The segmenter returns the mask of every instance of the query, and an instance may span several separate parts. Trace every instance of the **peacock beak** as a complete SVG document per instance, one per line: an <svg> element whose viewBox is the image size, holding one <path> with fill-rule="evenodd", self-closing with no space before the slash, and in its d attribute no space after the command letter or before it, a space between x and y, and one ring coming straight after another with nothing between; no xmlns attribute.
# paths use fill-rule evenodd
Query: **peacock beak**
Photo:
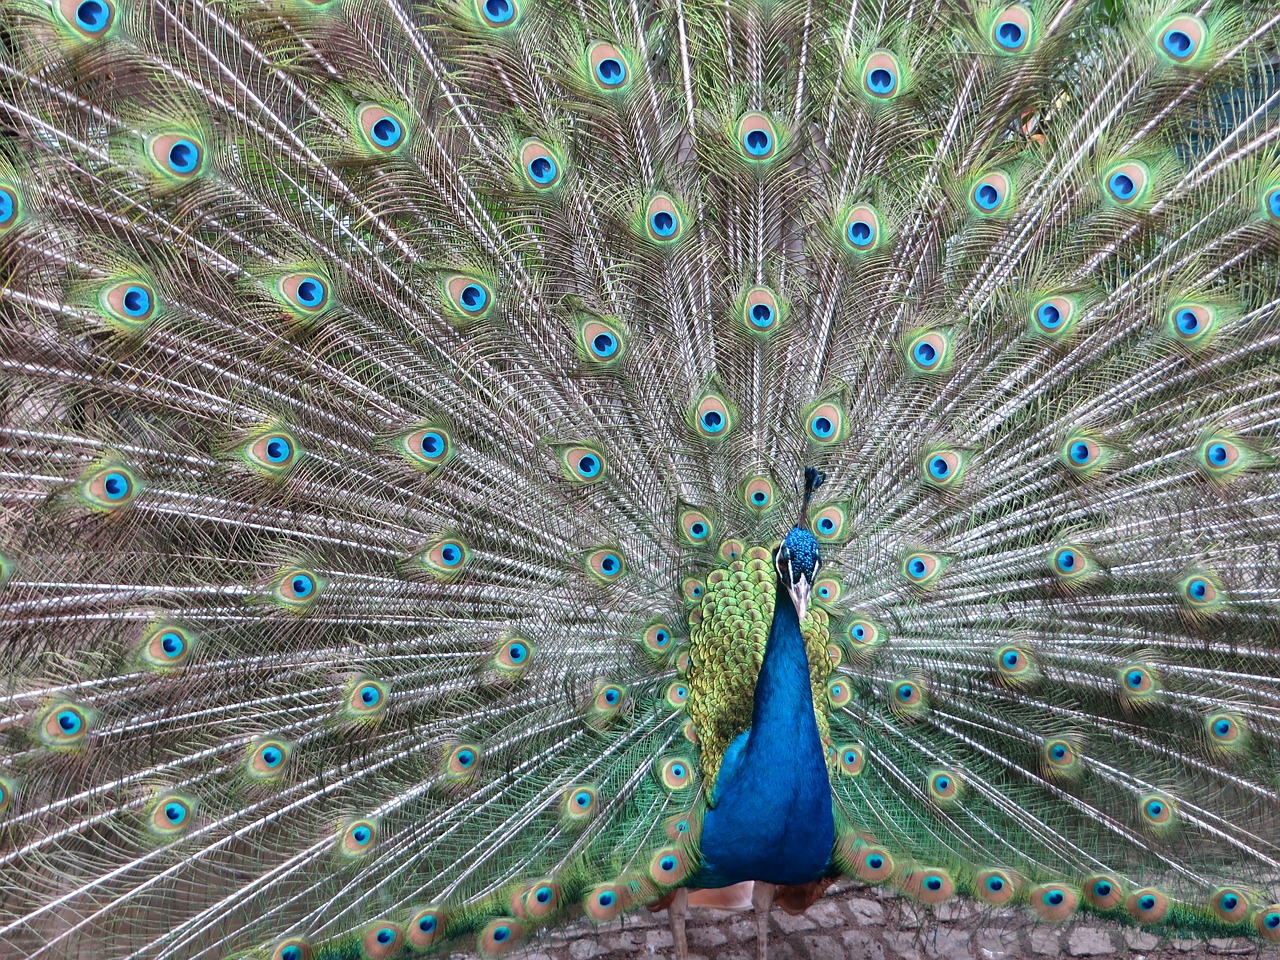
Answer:
<svg viewBox="0 0 1280 960"><path fill-rule="evenodd" d="M788 585L788 591L797 612L798 620L803 621L807 613L811 597L812 584L806 575L801 574Z"/></svg>

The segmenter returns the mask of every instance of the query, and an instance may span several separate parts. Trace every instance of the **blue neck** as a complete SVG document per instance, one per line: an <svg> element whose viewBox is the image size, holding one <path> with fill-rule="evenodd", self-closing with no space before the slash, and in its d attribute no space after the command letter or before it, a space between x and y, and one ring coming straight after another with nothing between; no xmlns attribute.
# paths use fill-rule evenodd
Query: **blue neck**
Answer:
<svg viewBox="0 0 1280 960"><path fill-rule="evenodd" d="M755 687L751 732L747 747L748 756L761 764L773 759L783 768L794 768L798 762L817 756L822 763L822 748L814 716L808 659L796 609L787 590L779 583L776 590L774 613L761 670Z"/></svg>
<svg viewBox="0 0 1280 960"><path fill-rule="evenodd" d="M718 887L748 879L795 885L818 879L826 873L834 840L832 803L824 752L814 714L807 655L796 611L787 590L777 589L774 616L754 693L751 729L735 739L723 757L712 806L704 819L701 848L702 865L691 886Z"/></svg>

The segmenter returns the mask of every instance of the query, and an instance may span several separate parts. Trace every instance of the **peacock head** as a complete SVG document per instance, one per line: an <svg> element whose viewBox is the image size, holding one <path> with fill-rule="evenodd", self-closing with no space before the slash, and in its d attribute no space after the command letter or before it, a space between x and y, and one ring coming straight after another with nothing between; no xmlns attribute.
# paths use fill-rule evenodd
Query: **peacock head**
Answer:
<svg viewBox="0 0 1280 960"><path fill-rule="evenodd" d="M813 494L825 479L825 475L820 473L813 467L805 467L805 490L799 517L797 522L774 553L774 565L779 584L785 585L800 620L805 619L810 601L812 588L822 563L818 540L809 529L808 513Z"/></svg>
<svg viewBox="0 0 1280 960"><path fill-rule="evenodd" d="M813 584L822 562L817 539L811 531L798 526L792 528L774 554L774 564L779 583L785 585L796 610L798 619L803 620L807 613Z"/></svg>

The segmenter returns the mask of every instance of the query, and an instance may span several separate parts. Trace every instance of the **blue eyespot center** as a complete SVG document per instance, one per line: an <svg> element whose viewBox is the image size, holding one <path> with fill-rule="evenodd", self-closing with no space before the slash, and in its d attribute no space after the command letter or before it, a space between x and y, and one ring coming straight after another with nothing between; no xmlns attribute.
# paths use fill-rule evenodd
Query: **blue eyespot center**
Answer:
<svg viewBox="0 0 1280 960"><path fill-rule="evenodd" d="M539 888L535 893L535 898L539 903L546 904L552 899L552 892L550 888L545 886Z"/></svg>
<svg viewBox="0 0 1280 960"><path fill-rule="evenodd" d="M1194 311L1187 309L1179 310L1176 316L1176 323L1178 331L1185 335L1193 335L1200 329L1200 321Z"/></svg>
<svg viewBox="0 0 1280 960"><path fill-rule="evenodd" d="M1280 219L1280 188L1270 192L1267 198L1267 203L1268 209L1272 217Z"/></svg>
<svg viewBox="0 0 1280 960"><path fill-rule="evenodd" d="M762 329L767 328L773 324L774 312L772 308L766 304L762 303L758 303L753 305L750 311L750 318L754 326Z"/></svg>
<svg viewBox="0 0 1280 960"><path fill-rule="evenodd" d="M719 411L711 410L702 414L700 419L704 430L710 433L716 433L722 430L725 424L725 418Z"/></svg>
<svg viewBox="0 0 1280 960"><path fill-rule="evenodd" d="M1139 908L1144 911L1149 911L1155 908L1157 902L1155 897L1149 894L1139 898L1138 903Z"/></svg>
<svg viewBox="0 0 1280 960"><path fill-rule="evenodd" d="M185 644L181 636L174 632L167 632L161 636L161 648L169 657L177 657L184 651Z"/></svg>
<svg viewBox="0 0 1280 960"><path fill-rule="evenodd" d="M670 767L672 775L678 779L685 777L685 769L682 764L676 763Z"/></svg>
<svg viewBox="0 0 1280 960"><path fill-rule="evenodd" d="M613 355L617 351L618 341L612 334L605 332L601 332L592 339L592 350L599 358L607 358Z"/></svg>
<svg viewBox="0 0 1280 960"><path fill-rule="evenodd" d="M554 161L548 156L538 156L528 163L528 171L531 178L536 182L543 185L550 183L557 175L557 167Z"/></svg>
<svg viewBox="0 0 1280 960"><path fill-rule="evenodd" d="M1145 681L1145 674L1140 670L1135 669L1130 671L1126 675L1126 681L1129 687L1136 689L1141 687Z"/></svg>
<svg viewBox="0 0 1280 960"><path fill-rule="evenodd" d="M590 805L592 797L588 792L582 791L575 795L574 800L577 805L584 808Z"/></svg>
<svg viewBox="0 0 1280 960"><path fill-rule="evenodd" d="M1055 889L1047 892L1043 899L1046 904L1050 906L1057 906L1062 904L1065 900L1065 894L1060 890Z"/></svg>
<svg viewBox="0 0 1280 960"><path fill-rule="evenodd" d="M594 477L599 471L599 460L593 456L584 456L579 459L577 467L579 473L585 477Z"/></svg>
<svg viewBox="0 0 1280 960"><path fill-rule="evenodd" d="M1069 572L1073 571L1077 563L1077 558L1073 551L1069 550L1061 550L1058 555L1057 562L1060 569L1064 572Z"/></svg>
<svg viewBox="0 0 1280 960"><path fill-rule="evenodd" d="M1001 200L1001 195L998 189L990 183L984 183L979 185L975 191L974 196L975 200L980 207L985 210L991 210L998 206Z"/></svg>
<svg viewBox="0 0 1280 960"><path fill-rule="evenodd" d="M940 791L945 791L949 789L951 784L949 778L944 776L936 778L935 785L936 789Z"/></svg>
<svg viewBox="0 0 1280 960"><path fill-rule="evenodd" d="M304 307L313 308L322 304L325 298L326 293L324 284L318 279L313 277L306 277L299 282L296 289L296 295L299 302Z"/></svg>
<svg viewBox="0 0 1280 960"><path fill-rule="evenodd" d="M755 128L747 132L742 140L747 153L755 157L761 157L766 155L772 150L772 137L765 129Z"/></svg>
<svg viewBox="0 0 1280 960"><path fill-rule="evenodd" d="M1148 802L1146 808L1146 812L1148 816L1154 819L1159 818L1164 812L1164 804L1159 801L1153 800Z"/></svg>
<svg viewBox="0 0 1280 960"><path fill-rule="evenodd" d="M604 699L611 705L616 704L619 700L619 691L615 688L610 688L605 691Z"/></svg>
<svg viewBox="0 0 1280 960"><path fill-rule="evenodd" d="M192 141L185 139L179 139L171 145L168 152L168 164L173 171L180 174L188 174L195 170L199 161L199 150Z"/></svg>
<svg viewBox="0 0 1280 960"><path fill-rule="evenodd" d="M288 441L281 437L274 437L269 439L266 448L266 453L269 460L273 463L281 463L287 460L291 453L291 447Z"/></svg>
<svg viewBox="0 0 1280 960"><path fill-rule="evenodd" d="M1173 29L1166 32L1163 39L1163 44L1166 50L1176 57L1186 57L1193 48L1194 44L1190 36L1182 30Z"/></svg>
<svg viewBox="0 0 1280 960"><path fill-rule="evenodd" d="M272 746L268 746L262 750L260 755L263 762L269 767L276 767L283 761L283 753L278 747Z"/></svg>
<svg viewBox="0 0 1280 960"><path fill-rule="evenodd" d="M951 467L945 457L936 456L930 459L929 467L931 475L941 480L949 475Z"/></svg>
<svg viewBox="0 0 1280 960"><path fill-rule="evenodd" d="M930 875L925 881L924 886L931 891L936 892L942 889L943 885L943 881L939 877Z"/></svg>
<svg viewBox="0 0 1280 960"><path fill-rule="evenodd" d="M812 422L812 428L813 432L818 438L825 439L830 437L834 434L835 428L834 424L830 418L826 416L817 416Z"/></svg>
<svg viewBox="0 0 1280 960"><path fill-rule="evenodd" d="M486 19L495 24L505 23L511 19L514 14L514 10L509 0L486 0L483 8Z"/></svg>
<svg viewBox="0 0 1280 960"><path fill-rule="evenodd" d="M310 595L314 588L314 584L311 578L305 575L295 575L291 581L291 587L295 596L299 598L304 598Z"/></svg>
<svg viewBox="0 0 1280 960"><path fill-rule="evenodd" d="M352 837L355 842L360 845L365 845L370 841L372 834L368 827L362 825L355 828L352 832Z"/></svg>
<svg viewBox="0 0 1280 960"><path fill-rule="evenodd" d="M907 701L911 700L914 695L914 687L910 684L901 684L898 689L898 696L900 700Z"/></svg>
<svg viewBox="0 0 1280 960"><path fill-rule="evenodd" d="M88 33L99 33L107 26L110 20L109 8L100 0L84 0L76 9L75 18L77 25Z"/></svg>
<svg viewBox="0 0 1280 960"><path fill-rule="evenodd" d="M1037 318L1039 323L1047 329L1054 329L1060 325L1062 321L1062 315L1060 310L1052 303L1045 303L1040 306L1037 311Z"/></svg>
<svg viewBox="0 0 1280 960"><path fill-rule="evenodd" d="M379 928L375 936L378 943L382 945L387 945L393 943L396 938L395 931L389 928Z"/></svg>
<svg viewBox="0 0 1280 960"><path fill-rule="evenodd" d="M762 491L757 491L752 494L752 501L758 505L765 505L768 501L768 495Z"/></svg>
<svg viewBox="0 0 1280 960"><path fill-rule="evenodd" d="M1112 193L1120 199L1126 200L1132 197L1136 191L1136 186L1133 180L1129 175L1122 172L1117 172L1111 176L1109 183Z"/></svg>
<svg viewBox="0 0 1280 960"><path fill-rule="evenodd" d="M467 767L473 764L475 760L475 756L474 752L468 749L458 751L456 757L458 764L463 767Z"/></svg>
<svg viewBox="0 0 1280 960"><path fill-rule="evenodd" d="M1187 591L1192 600L1202 601L1206 598L1209 588L1207 582L1201 579L1194 579L1188 584Z"/></svg>
<svg viewBox="0 0 1280 960"><path fill-rule="evenodd" d="M510 934L510 929L505 926L499 926L494 929L492 934L494 941L500 943L509 938Z"/></svg>
<svg viewBox="0 0 1280 960"><path fill-rule="evenodd" d="M391 116L383 116L372 125L372 137L377 144L384 147L392 147L401 140L403 134L401 124Z"/></svg>
<svg viewBox="0 0 1280 960"><path fill-rule="evenodd" d="M454 544L445 544L440 551L440 556L443 563L448 566L454 566L461 560L462 554L461 550Z"/></svg>
<svg viewBox="0 0 1280 960"><path fill-rule="evenodd" d="M1271 930L1280 929L1280 913L1273 912L1266 915L1263 922L1266 927Z"/></svg>
<svg viewBox="0 0 1280 960"><path fill-rule="evenodd" d="M1005 667L1011 669L1017 667L1020 657L1017 651L1010 650L1005 652L1002 657L1002 662Z"/></svg>
<svg viewBox="0 0 1280 960"><path fill-rule="evenodd" d="M914 577L919 578L924 576L927 571L927 566L921 558L916 558L909 562L909 573Z"/></svg>
<svg viewBox="0 0 1280 960"><path fill-rule="evenodd" d="M992 876L987 879L986 884L987 889L993 892L998 892L1004 889L1005 885L1005 881L1000 876Z"/></svg>
<svg viewBox="0 0 1280 960"><path fill-rule="evenodd" d="M483 308L488 298L487 292L479 284L468 284L463 289L460 295L460 300L463 308L471 312L476 312Z"/></svg>
<svg viewBox="0 0 1280 960"><path fill-rule="evenodd" d="M617 86L625 80L626 71L625 67L621 61L612 57L607 57L599 61L596 67L596 74L603 85L610 86Z"/></svg>
<svg viewBox="0 0 1280 960"><path fill-rule="evenodd" d="M1221 466L1226 464L1229 458L1227 449L1225 445L1221 443L1213 443L1208 447L1207 454L1207 458L1209 462L1216 466Z"/></svg>
<svg viewBox="0 0 1280 960"><path fill-rule="evenodd" d="M1089 444L1083 441L1077 441L1071 445L1070 452L1070 456L1073 462L1079 465L1085 465L1091 460L1091 453Z"/></svg>
<svg viewBox="0 0 1280 960"><path fill-rule="evenodd" d="M1235 910L1239 904L1239 897L1232 893L1227 893L1222 896L1220 900L1220 905L1223 910L1229 912Z"/></svg>
<svg viewBox="0 0 1280 960"><path fill-rule="evenodd" d="M620 568L620 561L614 554L607 554L601 561L601 570L607 575L611 575L617 572Z"/></svg>
<svg viewBox="0 0 1280 960"><path fill-rule="evenodd" d="M1021 45L1024 34L1023 28L1018 24L1008 21L1004 21L997 26L996 35L997 40L1003 47L1014 49Z"/></svg>
<svg viewBox="0 0 1280 960"><path fill-rule="evenodd" d="M871 243L874 237L874 230L871 224L863 220L855 220L848 225L847 234L850 243L857 247L866 247Z"/></svg>
<svg viewBox="0 0 1280 960"><path fill-rule="evenodd" d="M655 635L655 643L659 646L665 646L669 641L669 633L665 630L658 630Z"/></svg>
<svg viewBox="0 0 1280 960"><path fill-rule="evenodd" d="M438 921L434 915L429 914L419 918L418 925L419 930L425 933L430 933L435 930Z"/></svg>
<svg viewBox="0 0 1280 960"><path fill-rule="evenodd" d="M1067 748L1063 745L1059 744L1053 746L1050 752L1052 759L1059 761L1064 760L1068 754Z"/></svg>
<svg viewBox="0 0 1280 960"><path fill-rule="evenodd" d="M931 366L936 362L938 354L937 349L930 343L926 341L920 341L913 349L913 356L919 364L926 367Z"/></svg>
<svg viewBox="0 0 1280 960"><path fill-rule="evenodd" d="M674 857L668 856L662 859L659 865L662 870L668 872L672 871L677 867L677 862Z"/></svg>
<svg viewBox="0 0 1280 960"><path fill-rule="evenodd" d="M1111 883L1107 881L1098 881L1093 888L1095 896L1099 898L1105 898L1111 895L1113 888Z"/></svg>
<svg viewBox="0 0 1280 960"><path fill-rule="evenodd" d="M280 960L303 960L303 953L300 947L293 945L288 945L281 950L280 955Z"/></svg>
<svg viewBox="0 0 1280 960"><path fill-rule="evenodd" d="M427 457L436 457L444 451L445 447L445 442L444 438L440 433L433 431L429 431L423 434L420 443L420 449Z"/></svg>
<svg viewBox="0 0 1280 960"><path fill-rule="evenodd" d="M677 224L674 216L669 211L658 211L651 216L650 223L654 233L661 237L669 237L675 233Z"/></svg>
<svg viewBox="0 0 1280 960"><path fill-rule="evenodd" d="M612 906L616 899L614 894L610 890L599 893L598 900L599 905L606 908Z"/></svg>
<svg viewBox="0 0 1280 960"><path fill-rule="evenodd" d="M707 528L705 524L699 521L691 524L689 532L694 539L703 539L707 534Z"/></svg>
<svg viewBox="0 0 1280 960"><path fill-rule="evenodd" d="M141 286L133 285L127 288L122 299L125 313L132 317L140 317L149 312L151 305L151 298L149 292Z"/></svg>
<svg viewBox="0 0 1280 960"><path fill-rule="evenodd" d="M103 483L103 489L108 499L113 500L119 500L127 496L130 490L130 484L128 479L123 473L111 472L105 477Z"/></svg>
<svg viewBox="0 0 1280 960"><path fill-rule="evenodd" d="M6 224L12 219L16 212L17 208L16 198L13 192L8 188L0 184L0 225Z"/></svg>
<svg viewBox="0 0 1280 960"><path fill-rule="evenodd" d="M372 684L361 686L359 693L360 700L367 706L376 706L380 701L382 696L380 690Z"/></svg>
<svg viewBox="0 0 1280 960"><path fill-rule="evenodd" d="M1214 734L1223 739L1232 732L1233 724L1229 719L1221 718L1214 723L1213 728Z"/></svg>
<svg viewBox="0 0 1280 960"><path fill-rule="evenodd" d="M893 90L896 84L896 78L891 71L882 67L871 70L867 77L867 83L870 90L877 94L888 94Z"/></svg>
<svg viewBox="0 0 1280 960"><path fill-rule="evenodd" d="M82 721L78 714L70 710L62 710L57 716L57 722L61 730L65 733L70 735L79 731L82 725Z"/></svg>
<svg viewBox="0 0 1280 960"><path fill-rule="evenodd" d="M876 853L872 855L868 856L866 862L869 868L873 870L878 870L882 869L885 863L884 858Z"/></svg>
<svg viewBox="0 0 1280 960"><path fill-rule="evenodd" d="M524 660L527 655L527 649L524 644L518 643L512 643L508 649L508 656L514 662L518 663Z"/></svg>

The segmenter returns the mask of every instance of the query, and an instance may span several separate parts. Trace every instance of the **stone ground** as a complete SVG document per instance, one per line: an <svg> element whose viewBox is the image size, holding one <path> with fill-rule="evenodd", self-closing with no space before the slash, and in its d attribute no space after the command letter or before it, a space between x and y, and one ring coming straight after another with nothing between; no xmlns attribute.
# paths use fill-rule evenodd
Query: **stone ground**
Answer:
<svg viewBox="0 0 1280 960"><path fill-rule="evenodd" d="M951 901L929 914L914 903L883 889L837 884L802 916L791 916L776 908L770 913L769 960L1043 960L1050 957L1114 957L1120 960L1204 960L1225 956L1251 956L1258 960L1280 960L1280 948L1263 948L1250 939L1165 940L1138 929L1117 926L1088 915L1060 926L1029 922L1025 910L994 911L963 900ZM666 911L654 915L641 911L600 927L583 921L539 937L511 955L522 960L635 960L674 957ZM691 960L755 960L755 921L752 913L692 908L687 925ZM449 960L469 960L473 955L456 953Z"/></svg>

